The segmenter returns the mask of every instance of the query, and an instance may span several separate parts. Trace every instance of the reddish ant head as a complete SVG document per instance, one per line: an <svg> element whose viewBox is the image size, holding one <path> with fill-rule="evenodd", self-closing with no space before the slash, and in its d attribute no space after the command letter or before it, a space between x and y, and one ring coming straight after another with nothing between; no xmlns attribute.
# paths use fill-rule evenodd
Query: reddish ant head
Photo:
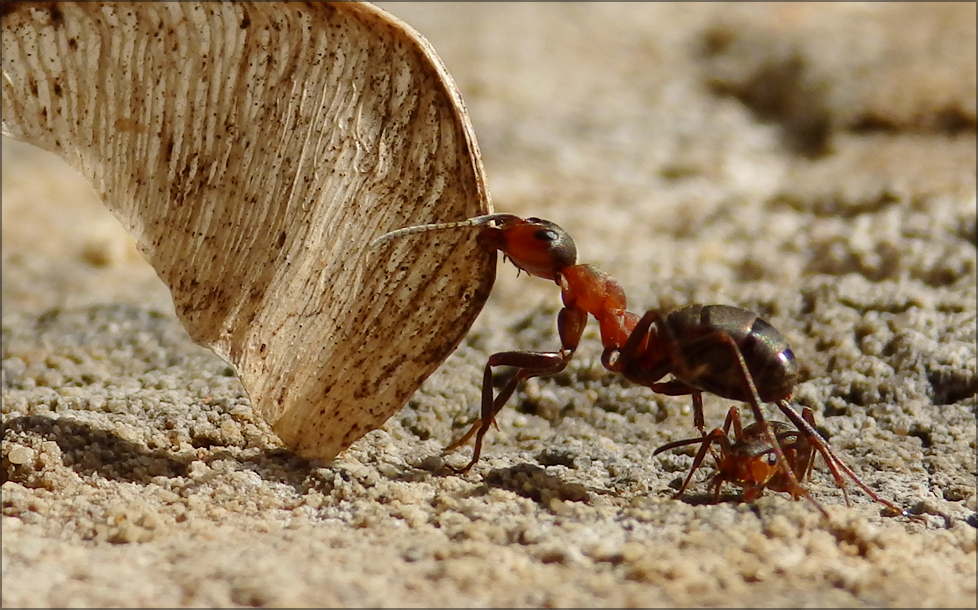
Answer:
<svg viewBox="0 0 978 610"><path fill-rule="evenodd" d="M480 227L479 241L484 245L500 251L520 269L535 276L556 281L558 272L565 268L576 264L576 246L569 234L555 223L537 218L524 219L511 214L497 213L470 218L464 221L410 226L387 233L374 240L371 245L377 247L386 242L405 236L425 232L457 229L465 227ZM494 227L489 223L498 223Z"/></svg>
<svg viewBox="0 0 978 610"><path fill-rule="evenodd" d="M517 268L537 277L556 281L558 272L566 267L576 264L576 246L570 235L558 225L549 221L531 217L526 219L515 218L501 222L498 227L486 227L479 237L485 244L502 252Z"/></svg>
<svg viewBox="0 0 978 610"><path fill-rule="evenodd" d="M762 490L779 471L774 451L770 449L758 455L752 455L748 452L734 452L721 461L720 469L729 481L748 488L758 487Z"/></svg>
<svg viewBox="0 0 978 610"><path fill-rule="evenodd" d="M762 436L760 425L753 424L744 430L744 438L735 443L728 451L721 451L722 455L718 465L719 476L724 480L744 487L745 491L744 499L750 501L761 495L765 489L788 492L796 498L803 494L803 490L794 486L781 472L773 449ZM771 422L772 426L778 431L776 437L785 455L786 460L799 478L804 478L806 474L806 461L809 454L803 450L807 443L784 424L780 422Z"/></svg>

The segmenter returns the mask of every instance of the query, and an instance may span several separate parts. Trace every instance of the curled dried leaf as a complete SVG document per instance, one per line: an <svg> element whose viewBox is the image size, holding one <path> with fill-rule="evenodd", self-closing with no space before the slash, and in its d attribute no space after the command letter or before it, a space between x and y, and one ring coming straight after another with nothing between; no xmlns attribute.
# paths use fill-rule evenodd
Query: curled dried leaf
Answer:
<svg viewBox="0 0 978 610"><path fill-rule="evenodd" d="M461 341L488 296L494 278L495 256L477 246L473 232L460 232L422 240L398 240L375 250L368 246L378 235L403 226L455 220L492 212L475 137L457 89L428 43L405 24L367 4L203 3L57 3L3 3L3 133L58 154L92 181L104 202L136 238L138 246L171 291L178 315L194 341L210 348L234 366L253 403L289 447L304 456L330 459L365 433L382 425Z"/></svg>

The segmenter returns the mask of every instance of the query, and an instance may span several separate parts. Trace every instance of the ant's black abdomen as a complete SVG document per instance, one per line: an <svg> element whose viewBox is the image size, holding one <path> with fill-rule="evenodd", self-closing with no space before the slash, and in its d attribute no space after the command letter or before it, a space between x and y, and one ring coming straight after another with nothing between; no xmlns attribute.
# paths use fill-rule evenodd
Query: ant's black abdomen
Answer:
<svg viewBox="0 0 978 610"><path fill-rule="evenodd" d="M732 349L731 343L737 347L742 355L761 402L775 402L789 398L797 382L798 368L792 350L782 335L769 323L750 311L726 305L693 305L671 313L666 318L666 323L685 362L698 364L677 375L684 383L728 399L751 402L742 368L738 362L737 350Z"/></svg>

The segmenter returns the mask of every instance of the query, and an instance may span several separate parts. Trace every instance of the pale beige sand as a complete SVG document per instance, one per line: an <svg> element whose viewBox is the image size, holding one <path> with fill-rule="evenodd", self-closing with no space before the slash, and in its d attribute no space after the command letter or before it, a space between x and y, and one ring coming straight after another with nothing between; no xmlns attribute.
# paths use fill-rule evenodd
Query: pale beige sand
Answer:
<svg viewBox="0 0 978 610"><path fill-rule="evenodd" d="M809 504L771 493L754 503L705 504L705 468L687 503L670 499L692 459L688 452L651 457L654 447L693 434L688 398L669 398L629 385L602 369L596 331L590 327L577 358L564 374L527 383L500 416L480 465L468 477L449 476L438 453L476 412L485 358L494 350L555 348L556 288L501 264L496 291L467 340L384 430L369 434L327 468L281 450L222 361L191 343L173 316L168 294L82 180L50 156L3 141L3 450L2 601L4 606L341 605L420 606L551 605L976 606L975 438L976 434L975 6L843 5L391 5L386 7L429 38L462 88L479 137L497 210L551 218L575 235L582 257L620 278L636 311L700 302L733 304L763 312L791 341L804 369L795 404L812 407L832 445L878 493L925 516L926 524L886 516L859 491L848 510L826 470L819 468L810 489L832 514L826 522ZM730 402L707 398L708 421L718 426ZM463 464L467 449L447 461Z"/></svg>

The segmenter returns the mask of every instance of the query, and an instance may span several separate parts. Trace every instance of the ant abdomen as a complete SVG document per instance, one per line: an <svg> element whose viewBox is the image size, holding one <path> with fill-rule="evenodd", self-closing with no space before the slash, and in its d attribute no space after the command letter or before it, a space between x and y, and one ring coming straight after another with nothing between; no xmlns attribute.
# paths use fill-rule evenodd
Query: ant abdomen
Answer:
<svg viewBox="0 0 978 610"><path fill-rule="evenodd" d="M670 313L666 318L666 325L684 361L698 364L692 371L695 375L690 377L684 376L683 381L702 390L728 399L749 402L751 397L745 384L737 358L739 353L743 358L758 395L763 402L776 402L790 397L797 382L798 367L791 349L785 338L769 323L752 311L725 305L702 305L696 304ZM724 335L739 348L733 351L725 342Z"/></svg>

